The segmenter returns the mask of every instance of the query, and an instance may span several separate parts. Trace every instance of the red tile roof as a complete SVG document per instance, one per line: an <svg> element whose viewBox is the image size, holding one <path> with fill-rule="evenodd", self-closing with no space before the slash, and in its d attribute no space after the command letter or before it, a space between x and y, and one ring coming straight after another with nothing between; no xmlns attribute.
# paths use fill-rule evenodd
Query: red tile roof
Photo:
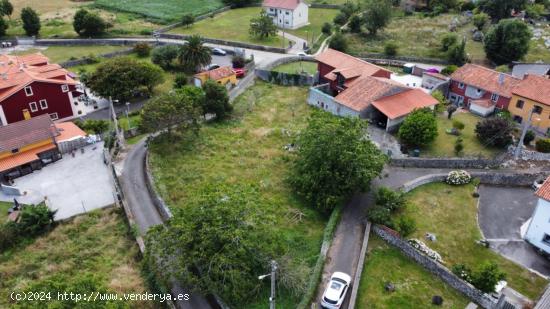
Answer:
<svg viewBox="0 0 550 309"><path fill-rule="evenodd" d="M215 80L216 81L236 74L231 67L227 66L224 66L219 68L208 71L202 72L195 74L195 78L196 77L206 76L209 79Z"/></svg>
<svg viewBox="0 0 550 309"><path fill-rule="evenodd" d="M478 100L475 100L471 101L471 104L474 104L483 107L488 108L495 105L496 104L487 99L482 99Z"/></svg>
<svg viewBox="0 0 550 309"><path fill-rule="evenodd" d="M39 159L38 154L44 152L48 150L55 149L57 146L54 144L50 144L42 146L20 153L18 153L3 159L0 159L0 172L6 171L25 164L35 161Z"/></svg>
<svg viewBox="0 0 550 309"><path fill-rule="evenodd" d="M432 106L438 104L438 101L430 95L419 89L411 89L400 93L382 98L372 102L373 106L376 108L390 119L395 119L406 115L414 110Z"/></svg>
<svg viewBox="0 0 550 309"><path fill-rule="evenodd" d="M0 127L0 152L11 151L12 149L21 148L27 145L42 141L59 135L58 131L53 124L48 114L38 116L30 119L17 122Z"/></svg>
<svg viewBox="0 0 550 309"><path fill-rule="evenodd" d="M540 198L550 201L550 177L548 177L543 184L536 192L535 194Z"/></svg>
<svg viewBox="0 0 550 309"><path fill-rule="evenodd" d="M298 5L303 1L300 0L264 0L263 2L263 6L265 7L269 7L287 9L292 10L296 9Z"/></svg>
<svg viewBox="0 0 550 309"><path fill-rule="evenodd" d="M527 74L524 79L520 82L518 86L513 89L512 93L537 102L548 105L550 106L550 79L546 77L531 74Z"/></svg>
<svg viewBox="0 0 550 309"><path fill-rule="evenodd" d="M32 54L19 56L0 54L0 101L1 101L14 94L28 85L35 81L50 83L73 85L78 84L73 78L69 76L69 72L57 64L49 64L48 58L40 53Z"/></svg>
<svg viewBox="0 0 550 309"><path fill-rule="evenodd" d="M388 79L369 76L367 75L355 80L349 84L347 89L338 94L335 98L336 102L337 102L356 111L361 111L368 107L372 102L383 97L393 95L397 93L405 91L409 89Z"/></svg>
<svg viewBox="0 0 550 309"><path fill-rule="evenodd" d="M315 57L317 61L334 68L334 71L323 77L330 79L330 74L336 72L340 72L344 77L347 75L367 75L371 76L380 71L385 71L391 74L390 71L376 65L352 56L330 48Z"/></svg>
<svg viewBox="0 0 550 309"><path fill-rule="evenodd" d="M505 97L510 98L512 94L512 90L518 85L521 80L516 78L511 75L499 72L474 64L466 64L459 68L451 75L451 79L460 82L500 95ZM502 78L502 82L498 81Z"/></svg>
<svg viewBox="0 0 550 309"><path fill-rule="evenodd" d="M59 132L59 136L56 137L56 141L59 142L68 141L73 139L87 136L87 133L85 132L72 122L66 122L62 123L56 123L55 126Z"/></svg>

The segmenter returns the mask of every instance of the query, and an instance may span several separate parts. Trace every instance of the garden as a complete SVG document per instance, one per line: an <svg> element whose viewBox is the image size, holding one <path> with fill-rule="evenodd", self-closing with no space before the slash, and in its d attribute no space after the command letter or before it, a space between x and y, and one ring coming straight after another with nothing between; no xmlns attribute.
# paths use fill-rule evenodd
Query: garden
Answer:
<svg viewBox="0 0 550 309"><path fill-rule="evenodd" d="M295 62L292 62L280 65L273 68L272 71L280 72L282 73L295 74L306 73L311 75L315 75L317 71L317 63L308 61L299 61Z"/></svg>
<svg viewBox="0 0 550 309"><path fill-rule="evenodd" d="M1 295L8 295L14 291L66 291L86 293L90 291L117 293L143 293L149 290L141 273L139 250L126 224L122 210L111 208L96 211L76 217L66 222L60 223L49 231L35 238L27 238L11 249L3 250L0 254L0 275L2 279L0 290ZM52 293L52 300L49 305L53 307L74 307L78 304L72 302L57 302ZM13 306L8 297L0 297L0 307L6 308ZM145 301L133 304L141 308L155 308L154 303ZM102 307L115 304L97 303ZM26 303L31 308L33 303Z"/></svg>
<svg viewBox="0 0 550 309"><path fill-rule="evenodd" d="M405 309L412 308L464 308L470 302L467 298L422 267L404 255L397 249L389 245L371 232L368 244L367 253L357 297L356 308L372 308L387 309L401 308ZM442 306L432 305L432 298L436 294L443 298ZM393 292L391 287L386 285L390 283L393 287Z"/></svg>
<svg viewBox="0 0 550 309"><path fill-rule="evenodd" d="M431 249L439 253L445 266L450 269L464 267L472 269L477 269L488 263L495 263L504 274L509 286L526 296L534 300L540 296L548 281L534 273L497 254L480 243L482 236L478 226L477 217L477 199L473 195L475 182L462 185L449 185L445 183L433 183L421 186L406 194L407 207L403 208L396 216L395 220L399 221L401 217L413 219L416 227L407 238L422 240ZM427 232L431 235L430 240L426 238Z"/></svg>
<svg viewBox="0 0 550 309"><path fill-rule="evenodd" d="M16 51L10 54L17 55L23 55L40 52L49 58L50 62L60 64L67 61L85 58L98 58L100 55L119 51L131 49L131 46L100 45L75 45L71 46L50 46L42 48L34 48L22 51Z"/></svg>
<svg viewBox="0 0 550 309"><path fill-rule="evenodd" d="M270 220L262 237L280 237L280 248L285 257L278 261L286 274L291 276L296 288L292 290L279 287L278 305L285 308L295 307L302 297L317 259L327 218L307 206L295 196L286 180L291 164L289 148L284 146L291 144L296 133L303 129L311 109L304 102L307 95L307 88L277 86L257 81L255 86L249 89L234 102L233 116L229 120L205 123L197 136L184 138L175 143L173 139L161 138L151 145L151 163L156 184L166 202L173 210L188 209L205 198L205 190L210 193L211 188L222 188L224 193L239 187L240 195L225 194L224 201L254 194L246 203L255 218L267 216ZM261 308L266 307L269 291L269 283L265 282L254 298L247 299L236 307ZM254 246L262 245L255 242ZM265 271L269 270L266 263ZM269 245L276 246L276 242Z"/></svg>

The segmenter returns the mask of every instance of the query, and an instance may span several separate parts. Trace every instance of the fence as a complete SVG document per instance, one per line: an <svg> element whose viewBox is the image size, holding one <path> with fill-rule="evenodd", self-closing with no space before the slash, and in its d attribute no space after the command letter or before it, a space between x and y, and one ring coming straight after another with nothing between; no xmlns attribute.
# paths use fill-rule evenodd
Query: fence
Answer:
<svg viewBox="0 0 550 309"><path fill-rule="evenodd" d="M76 139L59 142L58 145L59 150L62 154L70 152L83 147L87 145L86 139L83 137L81 137Z"/></svg>

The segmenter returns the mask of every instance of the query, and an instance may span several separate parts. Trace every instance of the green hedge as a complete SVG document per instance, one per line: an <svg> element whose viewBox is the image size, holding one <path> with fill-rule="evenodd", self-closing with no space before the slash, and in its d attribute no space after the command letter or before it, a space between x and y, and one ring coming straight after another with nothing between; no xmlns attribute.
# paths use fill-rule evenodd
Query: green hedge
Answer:
<svg viewBox="0 0 550 309"><path fill-rule="evenodd" d="M321 253L318 258L315 265L314 269L309 281L308 286L300 303L298 304L297 309L305 309L309 308L309 304L314 297L317 290L317 287L321 279L325 263L326 255ZM323 238L322 246L326 245L329 248L333 238L333 236L341 216L342 212L343 206L337 206L332 212L324 231Z"/></svg>
<svg viewBox="0 0 550 309"><path fill-rule="evenodd" d="M543 153L550 153L550 139L548 138L546 139L541 139L537 140L536 145L536 150Z"/></svg>

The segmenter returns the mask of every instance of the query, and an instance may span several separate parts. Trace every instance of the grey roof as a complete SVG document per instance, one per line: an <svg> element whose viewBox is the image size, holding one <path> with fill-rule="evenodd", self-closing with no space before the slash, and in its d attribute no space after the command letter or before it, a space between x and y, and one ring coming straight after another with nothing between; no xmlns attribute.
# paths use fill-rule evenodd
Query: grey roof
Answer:
<svg viewBox="0 0 550 309"><path fill-rule="evenodd" d="M49 138L53 138L59 134L56 129L48 114L38 116L30 119L17 122L4 126L0 126L0 152L9 151L13 149L20 148L30 144L45 140Z"/></svg>
<svg viewBox="0 0 550 309"><path fill-rule="evenodd" d="M516 64L513 66L512 75L515 77L523 79L525 74L531 74L538 75L542 76L550 74L550 64L546 63L526 63L524 64Z"/></svg>

